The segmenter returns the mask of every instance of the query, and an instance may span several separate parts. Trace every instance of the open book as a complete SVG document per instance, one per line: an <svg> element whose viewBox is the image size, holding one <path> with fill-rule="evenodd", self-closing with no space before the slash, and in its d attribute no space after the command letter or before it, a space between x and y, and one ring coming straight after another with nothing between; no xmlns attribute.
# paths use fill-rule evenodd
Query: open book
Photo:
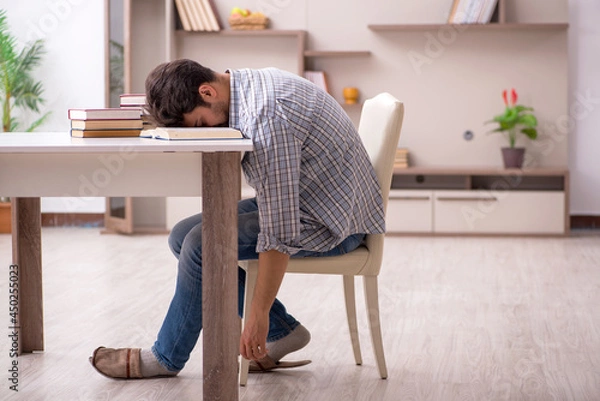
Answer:
<svg viewBox="0 0 600 401"><path fill-rule="evenodd" d="M144 136L151 136L157 139L175 140L210 139L239 139L244 138L240 131L231 128L213 127L158 127L154 129L143 131Z"/></svg>

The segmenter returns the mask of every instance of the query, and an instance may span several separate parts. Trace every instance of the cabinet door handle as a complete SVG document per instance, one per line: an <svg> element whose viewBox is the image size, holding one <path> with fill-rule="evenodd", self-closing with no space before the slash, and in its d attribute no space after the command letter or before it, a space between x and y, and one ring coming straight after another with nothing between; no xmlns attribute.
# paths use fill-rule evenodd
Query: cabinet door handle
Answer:
<svg viewBox="0 0 600 401"><path fill-rule="evenodd" d="M432 199L428 196L400 196L398 197L391 197L388 199L393 200L423 200L423 201Z"/></svg>
<svg viewBox="0 0 600 401"><path fill-rule="evenodd" d="M492 201L494 202L498 200L496 197L438 197L437 200L442 201Z"/></svg>

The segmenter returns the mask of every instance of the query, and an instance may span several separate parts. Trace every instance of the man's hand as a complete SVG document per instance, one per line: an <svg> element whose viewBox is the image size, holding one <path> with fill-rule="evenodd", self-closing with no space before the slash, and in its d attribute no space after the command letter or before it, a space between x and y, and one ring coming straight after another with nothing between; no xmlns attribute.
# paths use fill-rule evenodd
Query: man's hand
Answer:
<svg viewBox="0 0 600 401"><path fill-rule="evenodd" d="M267 355L266 344L266 340L269 328L269 314L267 310L267 313L253 314L250 315L242 333L240 344L240 353L245 359L252 360L258 360L263 358Z"/></svg>
<svg viewBox="0 0 600 401"><path fill-rule="evenodd" d="M240 341L240 354L245 358L251 360L259 360L267 355L266 343L269 327L269 311L275 299L285 273L289 259L289 255L273 250L270 251L259 253L258 266L258 275L252 303L249 309L249 317L242 334Z"/></svg>

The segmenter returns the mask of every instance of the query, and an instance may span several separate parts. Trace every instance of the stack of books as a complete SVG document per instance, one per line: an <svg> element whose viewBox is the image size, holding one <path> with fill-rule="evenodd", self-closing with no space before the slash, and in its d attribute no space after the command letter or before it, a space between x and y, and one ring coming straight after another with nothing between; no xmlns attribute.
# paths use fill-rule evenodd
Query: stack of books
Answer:
<svg viewBox="0 0 600 401"><path fill-rule="evenodd" d="M394 163L394 168L407 168L409 167L409 163L408 156L409 156L407 148L397 148L396 151Z"/></svg>
<svg viewBox="0 0 600 401"><path fill-rule="evenodd" d="M142 131L143 125L140 108L109 108L87 109L68 109L68 117L71 122L71 136L75 137L86 138L92 137L96 138L109 137L138 137Z"/></svg>
<svg viewBox="0 0 600 401"><path fill-rule="evenodd" d="M174 0L181 25L185 31L221 31L221 24L217 16L212 0Z"/></svg>
<svg viewBox="0 0 600 401"><path fill-rule="evenodd" d="M448 24L485 24L491 21L498 4L498 0L454 0L448 20Z"/></svg>
<svg viewBox="0 0 600 401"><path fill-rule="evenodd" d="M143 130L147 130L157 128L150 119L147 112L145 108L146 101L145 94L132 93L130 94L120 94L120 107L127 109L136 108L140 111L143 124Z"/></svg>

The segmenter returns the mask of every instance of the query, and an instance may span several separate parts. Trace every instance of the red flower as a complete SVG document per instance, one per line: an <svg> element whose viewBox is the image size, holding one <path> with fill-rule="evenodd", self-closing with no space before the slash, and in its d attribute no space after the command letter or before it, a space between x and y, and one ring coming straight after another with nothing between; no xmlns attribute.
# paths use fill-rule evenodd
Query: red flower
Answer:
<svg viewBox="0 0 600 401"><path fill-rule="evenodd" d="M517 93L514 88L511 91L511 102L512 106L515 106L517 101L518 97Z"/></svg>
<svg viewBox="0 0 600 401"><path fill-rule="evenodd" d="M503 99L506 106L508 107L507 92L507 90L504 90L502 94Z"/></svg>

